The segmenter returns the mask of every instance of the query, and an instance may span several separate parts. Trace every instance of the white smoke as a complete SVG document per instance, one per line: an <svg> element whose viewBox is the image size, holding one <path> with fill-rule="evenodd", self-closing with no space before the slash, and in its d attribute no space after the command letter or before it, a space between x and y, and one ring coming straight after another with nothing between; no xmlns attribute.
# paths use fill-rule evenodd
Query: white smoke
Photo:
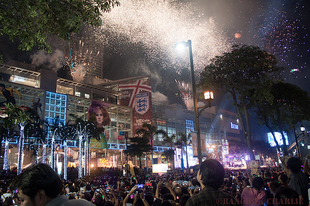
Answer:
<svg viewBox="0 0 310 206"><path fill-rule="evenodd" d="M38 52L30 56L30 57L32 60L32 64L34 64L36 66L43 66L43 64L45 68L54 70L56 72L64 65L65 61L64 55L62 51L58 49L56 49L53 53L49 53L46 51L39 50Z"/></svg>
<svg viewBox="0 0 310 206"><path fill-rule="evenodd" d="M86 71L85 67L81 65L77 65L75 68L75 71L73 72L71 72L72 77L74 81L79 82L81 82L84 78L85 74L86 76Z"/></svg>
<svg viewBox="0 0 310 206"><path fill-rule="evenodd" d="M155 92L153 93L152 94L152 100L155 101L165 104L169 104L168 97L163 94L159 92Z"/></svg>

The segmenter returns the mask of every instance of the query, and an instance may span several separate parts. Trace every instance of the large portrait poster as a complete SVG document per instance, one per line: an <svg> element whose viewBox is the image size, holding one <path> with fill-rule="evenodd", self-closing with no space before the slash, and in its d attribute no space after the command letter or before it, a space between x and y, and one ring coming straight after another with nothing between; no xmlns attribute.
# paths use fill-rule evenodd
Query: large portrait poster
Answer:
<svg viewBox="0 0 310 206"><path fill-rule="evenodd" d="M122 94L119 99L120 101L120 105L124 106L128 106L132 108L133 108L133 133L142 126L144 122L151 123L152 121L152 98L151 81L149 77L145 77L145 78L138 79L120 82L119 85L119 89L121 90Z"/></svg>
<svg viewBox="0 0 310 206"><path fill-rule="evenodd" d="M107 144L109 139L108 132L105 131L104 126L108 126L110 124L111 120L108 112L106 108L110 106L110 104L98 101L91 101L91 105L89 106L87 116L87 120L94 123L96 127L99 132L100 137L100 141L99 142L95 139L91 139L90 143L90 147L93 148L99 148L104 149L108 148L108 144Z"/></svg>

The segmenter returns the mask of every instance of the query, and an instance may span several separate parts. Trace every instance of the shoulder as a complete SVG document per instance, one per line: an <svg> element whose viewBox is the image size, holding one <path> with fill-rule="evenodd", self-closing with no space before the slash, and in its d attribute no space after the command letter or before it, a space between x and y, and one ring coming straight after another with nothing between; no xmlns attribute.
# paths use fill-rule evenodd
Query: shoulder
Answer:
<svg viewBox="0 0 310 206"><path fill-rule="evenodd" d="M74 200L70 200L66 202L63 206L93 206L95 205L90 202L84 199L72 199Z"/></svg>

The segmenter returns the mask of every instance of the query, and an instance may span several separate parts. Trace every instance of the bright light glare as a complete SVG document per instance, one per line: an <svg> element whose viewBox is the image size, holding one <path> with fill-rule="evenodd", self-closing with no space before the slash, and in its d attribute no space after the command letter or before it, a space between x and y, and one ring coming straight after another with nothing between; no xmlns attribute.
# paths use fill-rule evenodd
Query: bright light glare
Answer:
<svg viewBox="0 0 310 206"><path fill-rule="evenodd" d="M176 45L175 47L178 52L182 52L186 51L186 43L185 42L181 42L177 44Z"/></svg>

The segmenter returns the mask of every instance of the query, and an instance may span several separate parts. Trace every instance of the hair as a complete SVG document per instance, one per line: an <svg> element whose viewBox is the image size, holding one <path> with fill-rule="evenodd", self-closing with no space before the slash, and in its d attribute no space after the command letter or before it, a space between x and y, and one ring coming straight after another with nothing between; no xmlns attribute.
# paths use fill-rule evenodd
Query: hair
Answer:
<svg viewBox="0 0 310 206"><path fill-rule="evenodd" d="M92 102L88 109L87 117L88 121L90 121L94 122L94 123L97 128L96 116L95 112L99 110L97 109L100 109L103 115L103 120L102 125L105 126L110 124L111 120L109 114L105 108L102 104L102 103L96 101L92 101Z"/></svg>
<svg viewBox="0 0 310 206"><path fill-rule="evenodd" d="M185 206L185 205L187 201L190 197L190 195L188 194L184 194L186 195L182 195L182 197L180 199L179 205L181 206Z"/></svg>
<svg viewBox="0 0 310 206"><path fill-rule="evenodd" d="M170 193L168 193L162 196L164 197L163 198L162 197L163 201L170 200L174 200L174 196Z"/></svg>
<svg viewBox="0 0 310 206"><path fill-rule="evenodd" d="M98 194L95 196L95 199L94 204L97 206L103 206L105 202L105 201L102 197L102 195Z"/></svg>
<svg viewBox="0 0 310 206"><path fill-rule="evenodd" d="M151 193L147 193L145 196L145 200L147 201L150 206L152 206L154 201L153 195Z"/></svg>
<svg viewBox="0 0 310 206"><path fill-rule="evenodd" d="M162 206L172 206L172 203L170 201L166 200L162 202L161 205Z"/></svg>
<svg viewBox="0 0 310 206"><path fill-rule="evenodd" d="M281 186L278 182L271 182L270 185L270 192L271 190L274 194L277 190L280 186Z"/></svg>
<svg viewBox="0 0 310 206"><path fill-rule="evenodd" d="M288 176L287 175L282 173L280 176L280 179L285 185L288 181Z"/></svg>
<svg viewBox="0 0 310 206"><path fill-rule="evenodd" d="M299 196L297 192L294 190L288 187L287 187L282 186L278 188L276 192L275 197L279 203L280 206L284 205L288 206L292 205L296 205L296 202L294 202L291 204L287 204L286 200L290 199L288 200L294 199L298 200Z"/></svg>
<svg viewBox="0 0 310 206"><path fill-rule="evenodd" d="M220 188L224 181L224 179L225 171L223 167L217 160L211 159L206 159L200 166L200 173L202 177L202 182L205 186L209 186L214 188L216 189Z"/></svg>
<svg viewBox="0 0 310 206"><path fill-rule="evenodd" d="M5 85L4 84L0 84L0 88L1 87L5 88Z"/></svg>
<svg viewBox="0 0 310 206"><path fill-rule="evenodd" d="M264 185L264 180L260 177L256 177L253 179L253 183L252 181L253 188L258 189L256 190L261 190Z"/></svg>
<svg viewBox="0 0 310 206"><path fill-rule="evenodd" d="M293 173L297 173L300 172L301 168L301 163L299 159L294 157L292 157L288 159L287 164L288 169L290 169Z"/></svg>
<svg viewBox="0 0 310 206"><path fill-rule="evenodd" d="M91 201L92 197L91 193L89 192L85 192L84 195L84 199L89 200L87 201Z"/></svg>
<svg viewBox="0 0 310 206"><path fill-rule="evenodd" d="M22 193L28 196L33 203L34 199L38 191L43 190L47 196L51 198L55 198L60 194L62 193L63 185L60 179L55 171L49 166L45 164L39 164L37 165L25 170L24 172L17 176L14 182L14 186L20 190L22 191Z"/></svg>

